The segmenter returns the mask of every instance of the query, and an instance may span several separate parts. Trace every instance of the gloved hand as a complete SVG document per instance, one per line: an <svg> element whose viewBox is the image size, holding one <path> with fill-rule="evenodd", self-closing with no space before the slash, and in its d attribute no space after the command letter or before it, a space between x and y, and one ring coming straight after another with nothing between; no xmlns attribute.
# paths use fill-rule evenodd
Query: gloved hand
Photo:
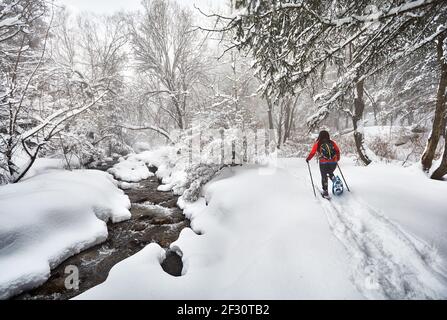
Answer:
<svg viewBox="0 0 447 320"><path fill-rule="evenodd" d="M306 163L309 163L309 161L310 160L306 159Z"/></svg>

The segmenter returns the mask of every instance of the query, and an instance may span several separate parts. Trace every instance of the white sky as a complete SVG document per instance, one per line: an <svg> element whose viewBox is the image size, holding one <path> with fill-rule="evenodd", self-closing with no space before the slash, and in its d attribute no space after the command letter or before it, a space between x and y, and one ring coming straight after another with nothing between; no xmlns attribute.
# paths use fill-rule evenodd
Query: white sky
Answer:
<svg viewBox="0 0 447 320"><path fill-rule="evenodd" d="M73 12L78 12L89 11L100 14L110 14L120 10L124 10L129 11L141 9L141 0L58 0L58 2L65 5ZM225 7L229 0L177 0L177 3L187 6L194 9L194 4L204 10L208 12L212 9L220 9Z"/></svg>

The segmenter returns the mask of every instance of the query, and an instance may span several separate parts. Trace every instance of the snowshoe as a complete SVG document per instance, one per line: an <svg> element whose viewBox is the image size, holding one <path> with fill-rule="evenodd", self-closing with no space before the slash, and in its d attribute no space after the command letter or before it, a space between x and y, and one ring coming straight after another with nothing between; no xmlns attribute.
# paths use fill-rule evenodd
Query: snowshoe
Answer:
<svg viewBox="0 0 447 320"><path fill-rule="evenodd" d="M343 183L340 178L341 177L335 176L333 180L332 191L333 194L337 196L341 195L343 193L344 189Z"/></svg>
<svg viewBox="0 0 447 320"><path fill-rule="evenodd" d="M327 191L323 191L322 193L321 191L321 196L326 199L329 200L331 199L328 192Z"/></svg>

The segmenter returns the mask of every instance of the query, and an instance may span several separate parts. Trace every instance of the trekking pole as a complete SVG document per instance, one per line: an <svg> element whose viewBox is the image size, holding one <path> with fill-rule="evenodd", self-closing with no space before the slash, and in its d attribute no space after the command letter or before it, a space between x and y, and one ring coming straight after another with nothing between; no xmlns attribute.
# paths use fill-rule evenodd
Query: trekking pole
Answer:
<svg viewBox="0 0 447 320"><path fill-rule="evenodd" d="M337 166L340 172L344 182L346 186L348 191L351 192L349 187L346 181L342 171L338 163L337 162Z"/></svg>
<svg viewBox="0 0 447 320"><path fill-rule="evenodd" d="M314 194L315 198L316 196L316 194L314 185L313 178L312 176L310 166L308 161L307 163L309 172L311 180L313 190Z"/></svg>

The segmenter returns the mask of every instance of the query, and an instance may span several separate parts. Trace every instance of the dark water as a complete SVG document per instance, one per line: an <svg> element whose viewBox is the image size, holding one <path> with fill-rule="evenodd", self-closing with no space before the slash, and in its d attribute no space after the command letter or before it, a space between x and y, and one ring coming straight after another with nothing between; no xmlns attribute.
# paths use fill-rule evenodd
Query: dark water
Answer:
<svg viewBox="0 0 447 320"><path fill-rule="evenodd" d="M152 177L134 185L132 189L123 190L129 197L132 204L131 210L132 216L130 220L114 224L107 223L109 235L107 241L84 251L66 260L53 270L48 281L39 287L15 297L15 299L27 300L31 299L58 300L69 299L105 281L111 268L117 263L139 251L148 244L154 242L167 249L166 258L161 265L166 272L174 276L180 276L183 267L181 258L174 252L168 249L169 245L177 239L182 229L190 226L190 222L176 205L178 197L169 192L160 192L156 190L160 183L156 177ZM65 274L66 266L75 265L79 270L79 290L66 289L65 280L68 274ZM151 167L150 171L155 172L156 168ZM110 165L100 169L106 169Z"/></svg>

